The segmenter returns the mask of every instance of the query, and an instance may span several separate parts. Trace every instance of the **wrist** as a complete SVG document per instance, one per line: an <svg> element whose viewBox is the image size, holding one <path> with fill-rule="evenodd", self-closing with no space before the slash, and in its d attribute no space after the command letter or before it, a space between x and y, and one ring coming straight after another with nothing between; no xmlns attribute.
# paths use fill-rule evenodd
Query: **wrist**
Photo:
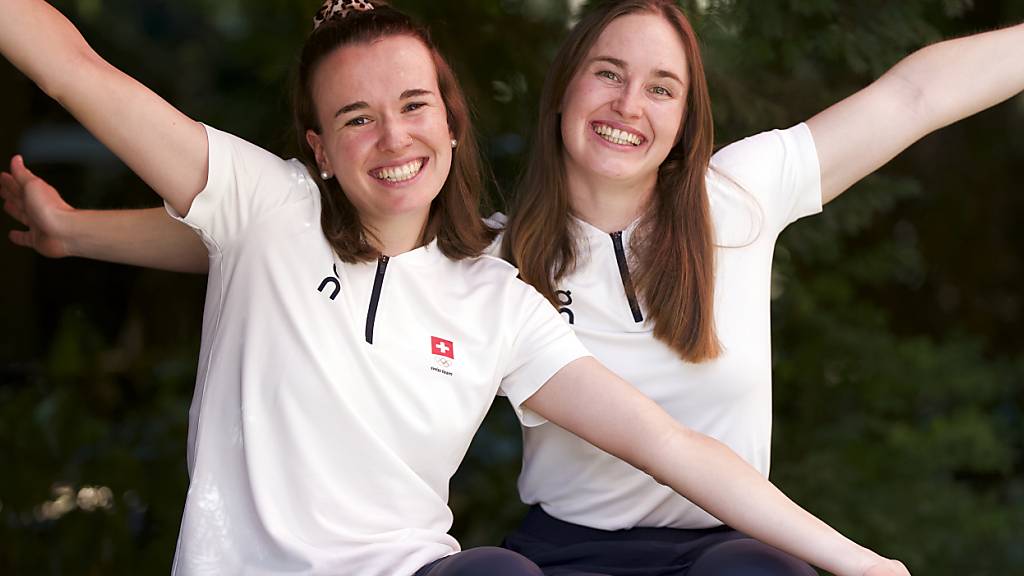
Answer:
<svg viewBox="0 0 1024 576"><path fill-rule="evenodd" d="M76 240L79 236L76 232L79 221L83 216L82 211L70 207L54 211L53 218L53 236L60 244L64 248L65 256L72 257L81 257L81 248Z"/></svg>

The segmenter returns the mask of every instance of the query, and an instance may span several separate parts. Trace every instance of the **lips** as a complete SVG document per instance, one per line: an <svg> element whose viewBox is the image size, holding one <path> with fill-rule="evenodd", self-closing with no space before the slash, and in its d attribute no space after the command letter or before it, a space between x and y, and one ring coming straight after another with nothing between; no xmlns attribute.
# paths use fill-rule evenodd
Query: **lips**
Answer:
<svg viewBox="0 0 1024 576"><path fill-rule="evenodd" d="M401 164L373 169L369 173L372 177L383 182L392 184L406 182L416 177L422 170L426 162L426 158L417 158Z"/></svg>
<svg viewBox="0 0 1024 576"><path fill-rule="evenodd" d="M616 145L637 147L646 142L646 138L641 134L626 129L618 128L612 126L601 122L595 122L590 125L594 133L606 141Z"/></svg>

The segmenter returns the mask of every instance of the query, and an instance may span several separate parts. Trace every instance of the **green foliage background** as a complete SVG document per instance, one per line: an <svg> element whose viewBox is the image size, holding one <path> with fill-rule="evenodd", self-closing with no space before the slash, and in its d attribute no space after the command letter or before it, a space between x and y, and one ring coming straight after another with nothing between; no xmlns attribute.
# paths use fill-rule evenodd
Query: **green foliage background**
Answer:
<svg viewBox="0 0 1024 576"><path fill-rule="evenodd" d="M881 552L903 559L917 575L1024 574L1024 360L1021 350L1024 197L1019 173L1024 161L1024 99L1019 98L930 136L828 207L824 215L797 223L784 234L776 253L773 306L775 373L774 481L794 498L847 534ZM149 574L169 571L187 482L184 461L187 411L195 376L204 279L77 260L49 261L6 244L0 248L4 276L0 296L0 574ZM865 85L908 52L937 39L1022 21L1023 0L759 0L683 1L703 41L720 145L761 130L792 125ZM74 20L101 54L195 117L286 154L289 149L287 97L291 66L318 2L286 0L64 0L54 3ZM427 21L466 85L496 178L495 199L511 188L531 131L535 103L546 67L568 24L570 9L562 0L394 1ZM523 512L513 489L519 459L518 428L507 407L498 402L452 486L457 534L466 546L497 543ZM100 156L75 161L28 155L29 165L56 184L76 207L154 206L157 198L117 162ZM74 122L5 63L0 64L0 156L25 150L27 133ZM40 512L62 487L109 486L114 500L106 510L73 509L53 520Z"/></svg>

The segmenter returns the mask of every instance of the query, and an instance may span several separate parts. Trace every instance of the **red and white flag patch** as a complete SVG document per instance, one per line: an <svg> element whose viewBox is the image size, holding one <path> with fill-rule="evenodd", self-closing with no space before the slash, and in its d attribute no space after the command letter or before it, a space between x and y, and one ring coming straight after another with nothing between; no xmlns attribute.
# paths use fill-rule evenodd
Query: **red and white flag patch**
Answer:
<svg viewBox="0 0 1024 576"><path fill-rule="evenodd" d="M431 339L431 348L432 354L439 356L443 356L448 358L454 360L454 346L452 341L432 336Z"/></svg>

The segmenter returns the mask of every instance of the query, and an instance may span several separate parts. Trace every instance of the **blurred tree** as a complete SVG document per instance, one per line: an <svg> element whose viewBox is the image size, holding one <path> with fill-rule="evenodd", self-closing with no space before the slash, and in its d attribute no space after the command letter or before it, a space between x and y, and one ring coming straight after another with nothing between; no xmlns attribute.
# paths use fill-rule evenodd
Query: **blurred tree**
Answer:
<svg viewBox="0 0 1024 576"><path fill-rule="evenodd" d="M1024 165L1024 107L1020 98L930 137L829 206L824 215L798 223L785 233L776 256L774 307L776 416L773 479L800 502L860 541L906 560L915 574L1014 574L1024 571L1024 554L1014 540L1024 533L1024 400L1021 317L1024 198L1015 168ZM166 573L171 561L187 482L184 463L186 417L193 384L203 297L203 279L74 260L52 262L5 245L0 250L9 281L0 285L0 468L0 574L109 574ZM704 45L720 145L761 130L794 124L863 86L907 53L931 40L1024 20L1024 0L925 0L845 2L830 0L684 0ZM62 0L54 4L73 19L100 53L193 116L287 155L291 145L288 79L317 1L259 0ZM426 21L455 66L477 113L478 127L501 190L510 190L528 144L544 73L571 18L568 1L484 0L470 2L394 1ZM19 150L78 207L118 207L156 204L156 196L73 126L68 116L3 63L0 67L0 156ZM495 544L523 511L513 486L519 463L519 428L502 401L497 403L452 486L457 534L465 545Z"/></svg>

